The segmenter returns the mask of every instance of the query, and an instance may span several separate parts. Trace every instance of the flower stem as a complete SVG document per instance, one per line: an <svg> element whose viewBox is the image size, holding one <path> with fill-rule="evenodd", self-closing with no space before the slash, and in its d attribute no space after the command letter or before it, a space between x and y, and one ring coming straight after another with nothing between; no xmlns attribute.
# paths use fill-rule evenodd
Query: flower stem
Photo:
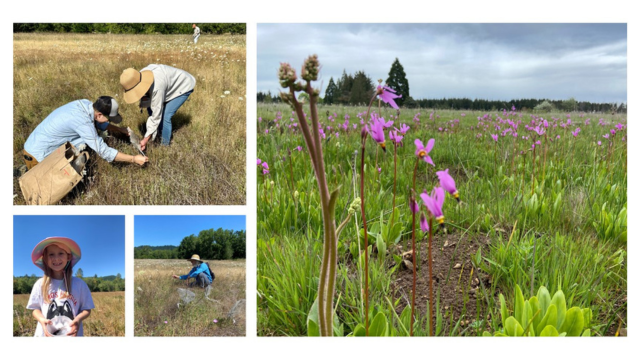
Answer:
<svg viewBox="0 0 640 360"><path fill-rule="evenodd" d="M394 222L395 209L396 189L396 184L397 164L397 145L394 141L394 177L393 194L392 209L391 222L390 229L393 228Z"/></svg>
<svg viewBox="0 0 640 360"><path fill-rule="evenodd" d="M416 213L412 210L412 253L413 275L413 281L412 294L410 331L410 336L413 336L414 313L415 306L416 286L416 281L417 277L416 270L417 266L416 261L415 238L415 223ZM417 170L420 158L416 158L416 163L414 167L413 182L413 191L410 197L412 204L409 206L413 207L413 202L416 200L412 197L415 192L415 186Z"/></svg>
<svg viewBox="0 0 640 360"><path fill-rule="evenodd" d="M364 167L365 149L367 134L367 132L364 132L362 137L361 154L361 169L360 167L361 179L360 189L361 195L361 212L364 232L365 252L365 272L364 276L365 280L365 290L364 288L365 296L365 335L369 336L369 307L368 284L369 273L368 268L368 235L365 211L364 182ZM374 95L370 102L365 119L368 119L371 106L377 95Z"/></svg>
<svg viewBox="0 0 640 360"><path fill-rule="evenodd" d="M428 251L428 256L429 278L430 297L429 304L429 312L430 316L429 321L429 335L433 336L433 311L434 293L433 288L432 259L432 244L433 222L433 217L429 216L429 228Z"/></svg>

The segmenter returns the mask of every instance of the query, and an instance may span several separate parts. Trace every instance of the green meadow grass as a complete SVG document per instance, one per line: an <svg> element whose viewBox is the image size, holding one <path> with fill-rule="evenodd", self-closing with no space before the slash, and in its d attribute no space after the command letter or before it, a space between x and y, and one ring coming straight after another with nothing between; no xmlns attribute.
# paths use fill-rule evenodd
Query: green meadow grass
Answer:
<svg viewBox="0 0 640 360"><path fill-rule="evenodd" d="M516 285L530 292L532 270L534 291L544 284L551 291L562 288L570 306L591 307L594 312L592 335L611 335L620 327L626 327L627 263L626 243L627 169L626 127L609 140L602 137L619 123L626 125L626 115L571 113L572 125L566 129L550 126L546 140L523 128L537 115L559 125L568 118L564 113L543 114L459 111L436 111L432 120L428 109L403 109L397 119L395 110L384 108L380 114L399 128L403 122L411 127L397 151L396 212L394 222L399 224L397 244L407 244L411 237L411 214L407 206L414 167L416 162L414 139L436 139L430 155L436 167L419 162L416 191L430 190L439 183L435 172L447 169L454 178L462 200L459 205L448 195L444 205L447 231L468 236L486 235L491 241L473 256L477 269L491 278L491 286L481 288L477 302L482 314L464 314L465 318L478 321L490 318L481 325L497 331L501 326L499 317L492 317L498 310L497 293L502 293L510 301ZM302 136L291 124L298 122L288 106L258 104L258 158L269 163L269 175L258 169L258 330L260 335L305 335L307 315L315 300L322 252L322 215L316 182ZM398 268L394 259L396 239L385 232L391 218L394 176L394 149L387 132L386 153L368 139L365 160L365 200L371 244L378 237L387 244L387 255L372 254L370 269L370 307L385 314L397 336L405 333L400 312L406 301L393 294L389 287ZM365 107L321 106L318 110L327 136L322 143L330 189L341 188L336 208L336 223L342 222L354 197L359 197L360 119L367 112ZM334 301L338 317L347 335L360 323L364 324L364 307L362 299L362 255L362 221L359 210L339 237L338 285ZM447 303L438 303L440 335L473 335L481 333L463 329L445 310ZM518 128L518 140L508 135L494 142L490 135L498 134L509 126L497 122L497 117L522 121ZM426 334L426 314L417 314L417 336ZM337 129L349 115L349 133ZM536 147L535 160L531 145L538 139L542 143ZM570 133L577 127L582 129L576 138ZM486 113L493 119L479 121Z"/></svg>

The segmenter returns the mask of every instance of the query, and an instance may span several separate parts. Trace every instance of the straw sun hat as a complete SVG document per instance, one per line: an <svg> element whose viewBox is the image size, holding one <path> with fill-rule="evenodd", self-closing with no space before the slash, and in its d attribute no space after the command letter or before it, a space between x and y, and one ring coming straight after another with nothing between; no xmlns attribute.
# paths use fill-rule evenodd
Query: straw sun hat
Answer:
<svg viewBox="0 0 640 360"><path fill-rule="evenodd" d="M147 70L140 72L132 68L125 69L120 77L120 83L125 91L124 96L125 103L133 103L141 99L146 93L154 82L154 77L151 71Z"/></svg>
<svg viewBox="0 0 640 360"><path fill-rule="evenodd" d="M199 256L200 255L195 254L188 260L193 260L197 261L202 262L202 261Z"/></svg>
<svg viewBox="0 0 640 360"><path fill-rule="evenodd" d="M45 248L51 245L56 245L62 249L67 253L73 255L69 266L73 267L81 258L81 252L80 248L76 242L71 239L64 237L50 237L43 240L36 245L32 252L32 262L41 269L44 270L43 255Z"/></svg>

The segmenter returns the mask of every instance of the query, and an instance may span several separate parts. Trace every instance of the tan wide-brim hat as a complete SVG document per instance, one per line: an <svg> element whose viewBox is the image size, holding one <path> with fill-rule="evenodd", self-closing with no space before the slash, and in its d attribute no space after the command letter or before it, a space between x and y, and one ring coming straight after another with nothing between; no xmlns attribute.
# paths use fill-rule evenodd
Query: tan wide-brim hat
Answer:
<svg viewBox="0 0 640 360"><path fill-rule="evenodd" d="M140 72L132 68L125 69L120 77L120 83L125 91L124 96L125 103L133 103L139 101L146 93L154 82L154 77L152 72L147 70Z"/></svg>
<svg viewBox="0 0 640 360"><path fill-rule="evenodd" d="M194 260L197 261L202 262L202 261L199 256L200 255L194 254L191 258L190 260Z"/></svg>

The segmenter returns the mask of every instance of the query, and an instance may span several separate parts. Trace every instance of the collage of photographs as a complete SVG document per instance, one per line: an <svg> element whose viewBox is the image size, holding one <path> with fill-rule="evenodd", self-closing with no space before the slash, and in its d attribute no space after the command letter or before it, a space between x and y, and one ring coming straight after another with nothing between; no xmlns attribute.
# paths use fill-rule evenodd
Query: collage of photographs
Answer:
<svg viewBox="0 0 640 360"><path fill-rule="evenodd" d="M12 145L13 193L3 223L12 228L12 325L11 346L25 346L26 337L103 337L111 350L98 350L98 358L130 354L166 358L181 356L222 356L279 358L345 356L412 356L423 352L410 345L434 347L433 356L446 355L454 346L461 356L494 357L496 352L480 345L491 342L512 351L535 344L529 340L489 340L484 337L577 337L620 338L620 349L590 353L627 355L629 257L627 244L628 178L628 93L629 89L628 22L339 22L12 22ZM420 337L413 342L367 343L323 342L308 337ZM561 354L589 354L591 343L537 341ZM101 341L80 341L78 349L91 354ZM293 337L299 341L267 340Z"/></svg>

